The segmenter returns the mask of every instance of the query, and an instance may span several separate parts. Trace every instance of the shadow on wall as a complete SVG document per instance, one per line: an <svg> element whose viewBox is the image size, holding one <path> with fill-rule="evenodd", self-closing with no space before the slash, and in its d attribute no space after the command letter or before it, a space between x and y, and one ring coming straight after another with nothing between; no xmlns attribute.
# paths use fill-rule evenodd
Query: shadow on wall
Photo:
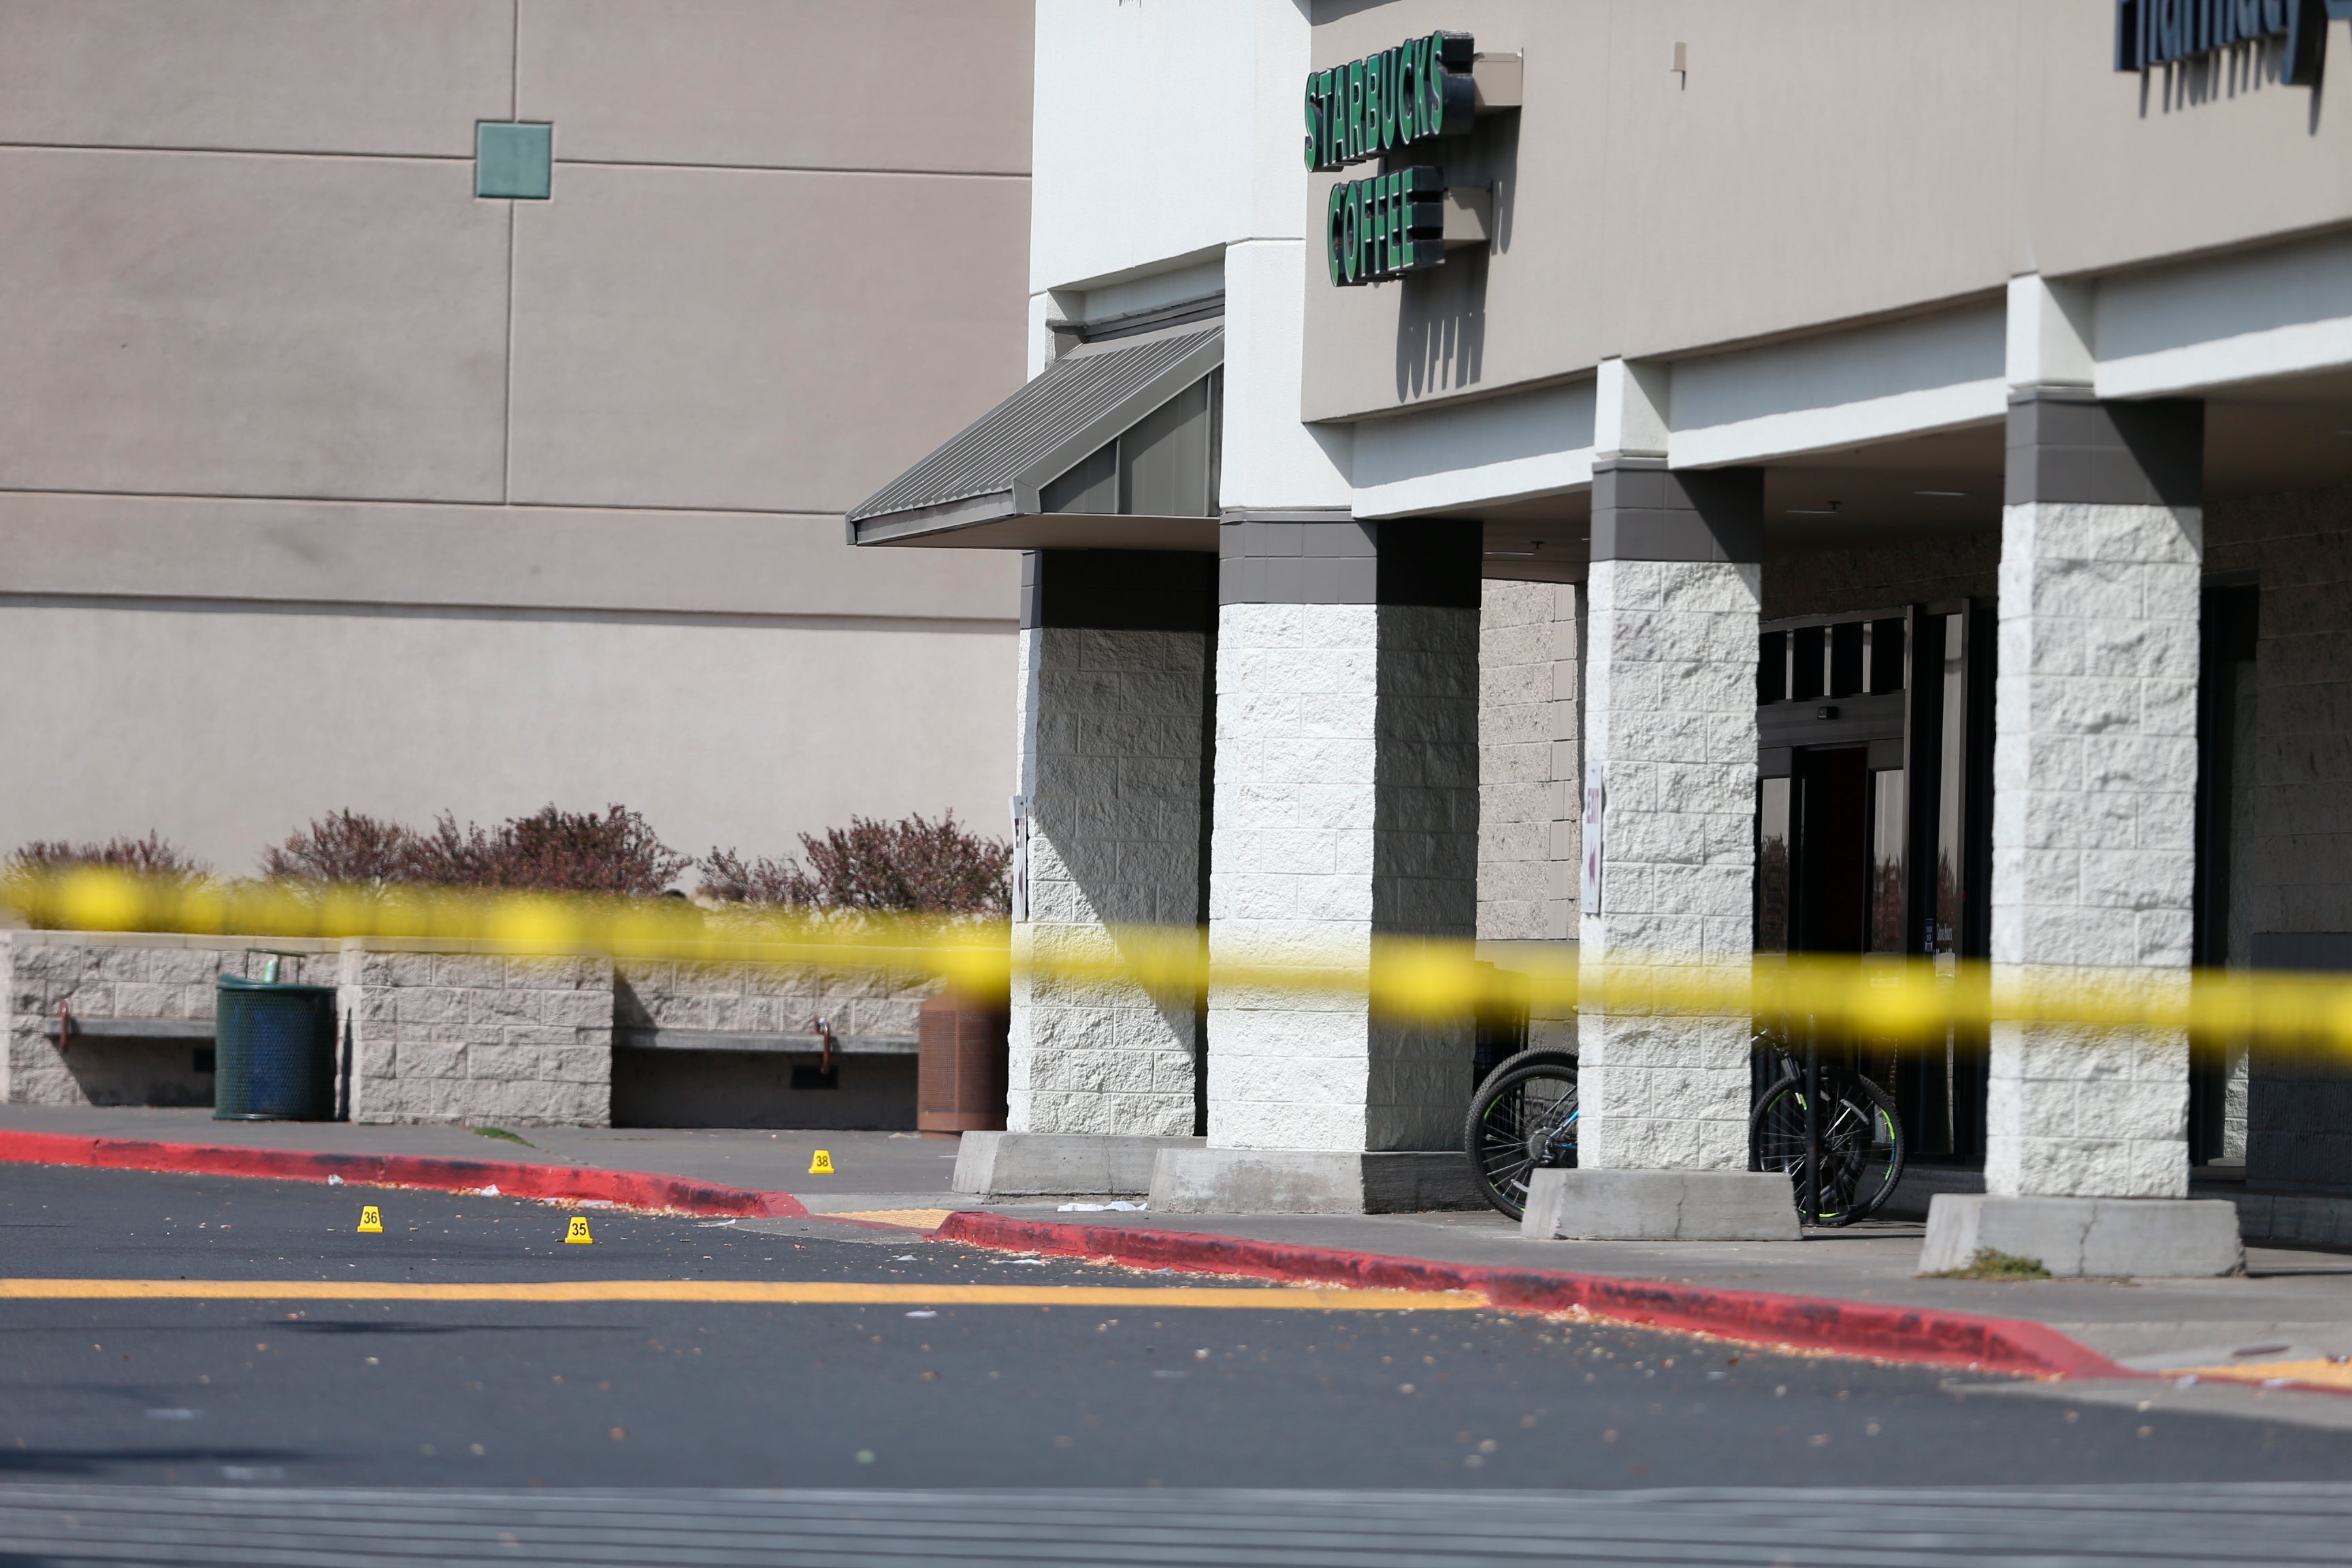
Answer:
<svg viewBox="0 0 2352 1568"><path fill-rule="evenodd" d="M215 1078L209 1068L210 1047L195 1047L183 1041L107 1038L70 1041L60 1053L60 1063L92 1106L212 1107L215 1098Z"/></svg>
<svg viewBox="0 0 2352 1568"><path fill-rule="evenodd" d="M2278 89L2285 58L2283 36L2273 36L2207 54L2165 63L2141 72L2140 116L2147 119L2152 108L2159 112L2169 113L2261 91ZM2313 129L2316 130L2320 87L2311 89Z"/></svg>
<svg viewBox="0 0 2352 1568"><path fill-rule="evenodd" d="M1487 255L1468 247L1454 252L1442 268L1402 279L1396 343L1396 388L1402 401L1475 385L1482 379L1486 318Z"/></svg>
<svg viewBox="0 0 2352 1568"><path fill-rule="evenodd" d="M1458 187L1484 187L1491 193L1490 242L1486 247L1465 246L1450 251L1444 265L1430 271L1407 275L1401 283L1396 349L1396 395L1401 401L1462 389L1483 381L1489 255L1508 252L1512 234L1518 115L1506 114L1488 117L1443 157L1449 184Z"/></svg>
<svg viewBox="0 0 2352 1568"><path fill-rule="evenodd" d="M614 1127L705 1127L909 1131L915 1129L917 1058L913 1055L837 1057L835 1089L793 1089L793 1068L814 1068L816 1057L768 1052L753 1053L617 1049L613 1056L612 1121Z"/></svg>

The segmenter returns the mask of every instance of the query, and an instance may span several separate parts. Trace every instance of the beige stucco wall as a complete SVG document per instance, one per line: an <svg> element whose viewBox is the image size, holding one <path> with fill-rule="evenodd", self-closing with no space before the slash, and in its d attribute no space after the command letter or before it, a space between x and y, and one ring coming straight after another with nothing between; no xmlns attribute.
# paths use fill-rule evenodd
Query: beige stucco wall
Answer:
<svg viewBox="0 0 2352 1568"><path fill-rule="evenodd" d="M1031 27L1026 0L429 0L356 6L341 0L20 0L0 16L0 648L11 728L64 767L0 767L0 849L28 838L160 830L234 871L304 817L341 806L491 817L544 803L641 805L673 843L777 851L850 812L957 811L1002 831L1017 561L993 552L852 552L837 516L1019 383L1023 373ZM477 120L550 120L557 162L546 203L473 196Z"/></svg>
<svg viewBox="0 0 2352 1568"><path fill-rule="evenodd" d="M1864 0L1400 0L1386 5L1317 4L1313 63L1334 66L1437 27L1473 31L1481 52L1525 51L1525 108L1484 120L1468 145L1441 158L1457 180L1499 182L1494 254L1457 251L1437 273L1397 286L1335 289L1318 272L1308 278L1304 416L1339 419L1576 374L1610 356L1664 357L1945 302L1992 298L2011 275L2115 268L2352 221L2352 121L2305 89L2262 81L2242 57L2140 77L2112 72L2113 0L1953 0L1937 5ZM1306 232L1318 237L1331 181L1366 171L1312 177ZM2338 69L2345 68L2343 28L2330 27ZM1676 43L1685 46L1686 77L1671 70Z"/></svg>

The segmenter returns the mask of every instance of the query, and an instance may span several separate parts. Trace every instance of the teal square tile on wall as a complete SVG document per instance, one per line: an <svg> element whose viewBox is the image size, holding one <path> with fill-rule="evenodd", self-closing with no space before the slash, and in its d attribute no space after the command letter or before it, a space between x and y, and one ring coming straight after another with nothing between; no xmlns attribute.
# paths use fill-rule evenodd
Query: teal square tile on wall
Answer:
<svg viewBox="0 0 2352 1568"><path fill-rule="evenodd" d="M477 196L544 200L550 196L551 163L551 124L541 122L509 122L478 121L477 142Z"/></svg>

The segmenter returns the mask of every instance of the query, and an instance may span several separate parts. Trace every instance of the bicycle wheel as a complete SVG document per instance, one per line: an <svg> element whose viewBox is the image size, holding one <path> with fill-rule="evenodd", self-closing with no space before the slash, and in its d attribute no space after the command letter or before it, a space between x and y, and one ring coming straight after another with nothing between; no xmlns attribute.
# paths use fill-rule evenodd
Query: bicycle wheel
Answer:
<svg viewBox="0 0 2352 1568"><path fill-rule="evenodd" d="M1806 1222L1833 1227L1847 1226L1875 1212L1891 1195L1901 1176L1906 1149L1892 1099L1874 1082L1843 1068L1825 1068L1822 1074L1820 1214L1803 1215L1807 1177L1804 1079L1801 1075L1782 1078L1769 1087L1751 1112L1750 1139L1751 1169L1786 1173L1791 1179L1792 1196Z"/></svg>
<svg viewBox="0 0 2352 1568"><path fill-rule="evenodd" d="M1529 1179L1536 1169L1572 1167L1576 1164L1577 1059L1561 1053L1528 1052L1500 1063L1475 1096L1466 1120L1465 1145L1480 1192L1496 1209L1513 1219L1522 1218Z"/></svg>

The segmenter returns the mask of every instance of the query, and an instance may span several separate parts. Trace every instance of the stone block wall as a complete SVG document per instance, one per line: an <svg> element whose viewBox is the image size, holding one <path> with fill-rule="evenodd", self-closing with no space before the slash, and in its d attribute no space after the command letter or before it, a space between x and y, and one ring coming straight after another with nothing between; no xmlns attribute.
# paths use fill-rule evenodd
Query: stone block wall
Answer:
<svg viewBox="0 0 2352 1568"><path fill-rule="evenodd" d="M631 1029L662 1028L807 1036L814 1039L814 1019L824 1017L839 1043L912 1047L919 1037L919 1013L922 1002L941 989L936 982L813 966L624 959L613 963L612 1026L624 1036Z"/></svg>
<svg viewBox="0 0 2352 1568"><path fill-rule="evenodd" d="M2332 489L2216 501L2206 510L2207 574L2252 574L2260 586L2257 643L2245 832L2233 848L2240 916L2247 932L2352 932L2352 489Z"/></svg>
<svg viewBox="0 0 2352 1568"><path fill-rule="evenodd" d="M0 932L0 993L5 994L8 1019L5 1062L0 1062L0 1099L11 1103L123 1105L206 1105L213 1100L213 1074L196 1070L207 1041L84 1037L60 1044L45 1032L62 1005L79 1020L209 1020L214 1016L215 982L223 973L257 980L265 973L268 955L248 952L257 939L18 930ZM269 945L301 955L281 958L278 978L287 983L339 984L341 956L331 942L282 941Z"/></svg>
<svg viewBox="0 0 2352 1568"><path fill-rule="evenodd" d="M1484 583L1480 624L1478 936L1483 941L1573 940L1578 934L1578 874L1580 865L1577 585L1490 580Z"/></svg>
<svg viewBox="0 0 2352 1568"><path fill-rule="evenodd" d="M1588 591L1587 774L1601 778L1604 867L1599 913L1582 923L1583 963L1740 963L1752 952L1759 567L1727 563L1606 560L1594 563ZM1747 1018L1647 1015L1586 1005L1580 1019L1587 1132L1580 1158L1597 1168L1743 1170L1747 1163L1750 1023Z"/></svg>
<svg viewBox="0 0 2352 1568"><path fill-rule="evenodd" d="M1121 926L1194 927L1200 916L1203 710L1208 638L1201 632L1034 626L1021 632L1025 668L1020 713L1021 775L1029 807L1026 862L1027 915L1012 931L1016 957L1078 960L1115 957ZM1197 996L1190 987L1165 994L1123 980L1095 983L1021 975L1011 997L1008 1125L1015 1131L1187 1137L1195 1128Z"/></svg>
<svg viewBox="0 0 2352 1568"><path fill-rule="evenodd" d="M609 959L585 956L529 956L487 951L436 951L372 942L348 943L341 954L340 985L352 1039L352 1121L364 1122L462 1121L609 1126L614 1000L614 968Z"/></svg>
<svg viewBox="0 0 2352 1568"><path fill-rule="evenodd" d="M654 1028L807 1037L811 1053L819 1048L811 1020L826 1017L844 1053L838 1090L791 1090L785 1052L633 1051L628 1079L639 1121L653 1124L912 1126L919 1005L940 988L935 981L801 966L629 961L517 954L474 944L272 939L282 982L334 986L352 1051L352 1120L606 1126L613 1119L615 1032ZM75 1037L62 1049L43 1032L63 1002L78 1020L211 1021L219 974L262 978L268 957L259 938L18 931L0 932L0 992L8 1003L0 1099L22 1104L210 1105L214 1076L196 1068L213 1042L192 1038Z"/></svg>
<svg viewBox="0 0 2352 1568"><path fill-rule="evenodd" d="M1375 938L1471 938L1476 911L1477 616L1473 608L1361 604L1226 604L1220 613L1212 943L1220 957L1300 963L1363 963ZM1457 1143L1471 1058L1468 1021L1413 1025L1370 1015L1360 998L1221 987L1215 994L1209 1139L1214 1146L1348 1152L1444 1148Z"/></svg>
<svg viewBox="0 0 2352 1568"><path fill-rule="evenodd" d="M1373 933L1391 952L1425 937L1444 944L1464 943L1475 936L1479 795L1479 621L1475 608L1385 604L1379 607L1379 710L1374 779ZM1374 1015L1370 1021L1368 1143L1370 1150L1423 1150L1458 1146L1475 1026L1465 1018L1406 1020Z"/></svg>
<svg viewBox="0 0 2352 1568"><path fill-rule="evenodd" d="M1380 610L1373 605L1241 604L1220 607L1211 922L1213 956L1295 954L1301 966L1367 951L1371 929ZM1213 993L1209 1141L1214 1146L1353 1152L1367 1149L1367 1007L1360 997L1218 987Z"/></svg>
<svg viewBox="0 0 2352 1568"><path fill-rule="evenodd" d="M912 1129L917 1125L917 1073L920 1005L941 988L935 981L801 966L624 960L615 962L612 1112L616 1125ZM635 1031L656 1028L797 1037L803 1050L631 1049ZM794 1088L794 1068L813 1067L821 1044L813 1023L821 1016L832 1026L837 1048L833 1089Z"/></svg>
<svg viewBox="0 0 2352 1568"><path fill-rule="evenodd" d="M2044 983L2095 988L2113 981L2188 986L2191 950L2201 522L2197 508L2026 502L2005 510L1994 752L1991 955L1995 965L2029 967ZM2186 1194L2187 1041L2180 1032L2097 1032L2055 1026L1996 1023L1992 1034L1987 1110L1987 1191L2002 1195L2177 1197Z"/></svg>
<svg viewBox="0 0 2352 1568"><path fill-rule="evenodd" d="M1805 615L1832 615L1972 597L1991 598L1997 592L2001 538L1997 525L1915 533L1907 524L1899 539L1863 547L1823 549L1794 545L1767 552L1761 584L1763 619L1773 620Z"/></svg>
<svg viewBox="0 0 2352 1568"><path fill-rule="evenodd" d="M352 1120L607 1126L612 1121L616 1026L808 1037L814 1051L814 1017L826 1017L845 1052L838 1091L790 1091L785 1055L721 1051L634 1051L629 1082L640 1114L714 1125L774 1124L779 1115L803 1125L912 1126L919 1005L940 988L933 981L814 968L521 955L472 944L273 940L282 982L334 986L352 1051ZM16 1103L202 1106L213 1101L213 1074L196 1070L212 1042L188 1038L75 1037L62 1049L43 1032L62 1002L80 1020L212 1020L219 974L262 978L268 957L259 938L18 931L0 932L0 989L8 1005L0 1098Z"/></svg>
<svg viewBox="0 0 2352 1568"><path fill-rule="evenodd" d="M2265 936L2280 933L2333 939L2292 945L2322 958L2331 947L2352 963L2352 488L2215 500L2206 511L2206 570L2259 584L2259 630L2252 682L2239 689L2238 800L2231 836L2231 962L2252 963ZM2352 1070L2297 1052L2255 1050L2244 1099L2246 1176L2257 1186L2327 1193L2352 1191Z"/></svg>

